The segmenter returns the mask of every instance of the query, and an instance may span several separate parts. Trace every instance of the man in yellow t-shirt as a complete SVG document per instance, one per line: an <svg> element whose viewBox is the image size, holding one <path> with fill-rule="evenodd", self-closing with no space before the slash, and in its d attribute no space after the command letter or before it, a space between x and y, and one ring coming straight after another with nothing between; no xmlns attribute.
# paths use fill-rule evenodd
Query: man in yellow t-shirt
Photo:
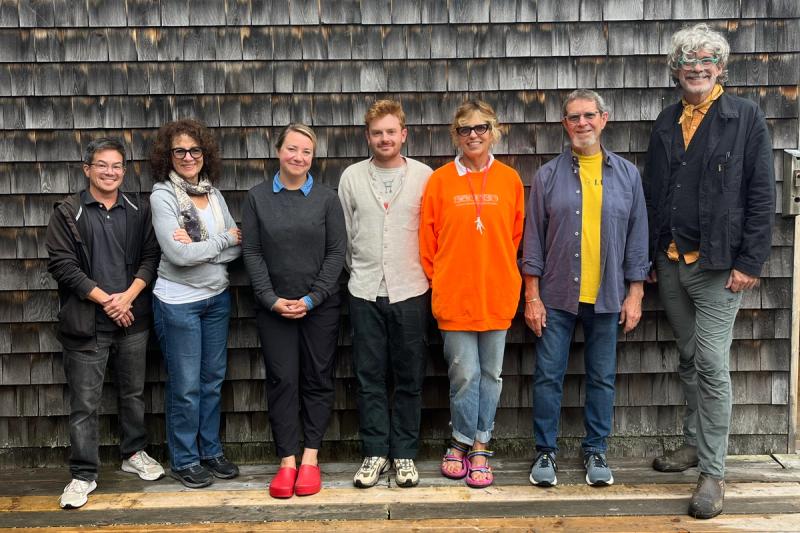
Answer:
<svg viewBox="0 0 800 533"><path fill-rule="evenodd" d="M564 379L575 325L580 319L585 333L584 357L586 378L584 416L586 436L582 442L587 483L594 486L609 486L615 481L605 456L612 425L616 368L616 342L619 323L626 333L635 328L641 316L643 284L649 269L647 250L647 220L641 179L634 165L601 147L600 137L608 119L605 103L595 91L575 90L565 100L562 123L571 140L571 147L539 169L532 181L525 232L522 270L525 278L525 316L527 324L539 338L533 391L534 427L537 455L531 470L530 482L538 486L552 486L557 483L556 468L557 439Z"/></svg>

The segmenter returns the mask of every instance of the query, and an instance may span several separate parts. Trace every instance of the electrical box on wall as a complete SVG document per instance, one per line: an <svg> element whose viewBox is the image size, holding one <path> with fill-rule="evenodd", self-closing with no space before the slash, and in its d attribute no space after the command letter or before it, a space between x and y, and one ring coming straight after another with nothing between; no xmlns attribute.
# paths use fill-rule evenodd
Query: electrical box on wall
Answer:
<svg viewBox="0 0 800 533"><path fill-rule="evenodd" d="M783 179L783 199L782 212L783 216L795 216L800 214L800 150L785 149L783 165L784 172Z"/></svg>

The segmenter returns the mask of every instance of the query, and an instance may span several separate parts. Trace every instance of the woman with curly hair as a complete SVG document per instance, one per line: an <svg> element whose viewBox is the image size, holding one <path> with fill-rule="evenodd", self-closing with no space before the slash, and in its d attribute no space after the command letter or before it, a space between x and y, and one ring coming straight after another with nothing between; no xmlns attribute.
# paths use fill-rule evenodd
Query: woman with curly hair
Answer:
<svg viewBox="0 0 800 533"><path fill-rule="evenodd" d="M230 313L229 279L226 264L241 255L241 235L219 190L211 185L218 179L221 165L217 143L206 126L196 120L184 119L165 124L159 129L150 157L154 185L151 199L153 226L162 251L157 280L153 290L154 324L168 372L165 395L166 426L172 476L191 489L210 485L215 477L228 479L238 476L238 467L225 458L219 437L221 388L226 371L228 326Z"/></svg>

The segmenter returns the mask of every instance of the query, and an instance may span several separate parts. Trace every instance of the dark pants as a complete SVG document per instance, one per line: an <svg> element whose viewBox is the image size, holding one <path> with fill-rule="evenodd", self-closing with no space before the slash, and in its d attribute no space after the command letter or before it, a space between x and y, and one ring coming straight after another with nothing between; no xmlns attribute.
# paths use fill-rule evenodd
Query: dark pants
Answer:
<svg viewBox="0 0 800 533"><path fill-rule="evenodd" d="M350 313L353 330L353 365L358 384L358 405L362 454L367 457L378 456L397 458L415 458L419 445L419 431L421 412L421 393L426 367L426 347L425 336L427 328L428 298L426 294L390 305L387 297L378 297L376 303L350 296ZM388 399L392 382L394 386L393 402Z"/></svg>
<svg viewBox="0 0 800 533"><path fill-rule="evenodd" d="M145 406L143 399L148 331L127 335L122 330L115 332L97 332L97 348L93 350L63 350L64 369L70 396L70 470L72 478L90 481L97 479L99 462L98 445L98 411L101 401L103 383L106 366L110 359L113 367L119 402L119 415L121 438L120 451L123 458L145 448L147 441L144 419Z"/></svg>
<svg viewBox="0 0 800 533"><path fill-rule="evenodd" d="M300 423L302 419L304 447L314 449L319 449L330 420L335 394L333 375L339 330L340 306L341 297L338 293L331 296L301 319L286 319L275 313L259 309L257 313L257 327L266 369L266 387L269 418L278 456L282 458L298 454L300 450Z"/></svg>

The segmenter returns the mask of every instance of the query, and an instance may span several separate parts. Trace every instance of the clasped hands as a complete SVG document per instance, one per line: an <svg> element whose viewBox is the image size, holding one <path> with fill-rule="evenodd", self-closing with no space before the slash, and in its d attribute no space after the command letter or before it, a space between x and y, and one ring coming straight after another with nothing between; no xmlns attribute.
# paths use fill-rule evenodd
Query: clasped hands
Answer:
<svg viewBox="0 0 800 533"><path fill-rule="evenodd" d="M134 317L131 310L133 298L126 292L109 294L109 299L102 303L104 312L112 319L117 326L124 327L128 327L134 322Z"/></svg>
<svg viewBox="0 0 800 533"><path fill-rule="evenodd" d="M272 307L272 311L279 314L283 317L289 319L298 319L304 317L308 311L306 304L302 299L296 300L288 300L283 298L279 298Z"/></svg>

